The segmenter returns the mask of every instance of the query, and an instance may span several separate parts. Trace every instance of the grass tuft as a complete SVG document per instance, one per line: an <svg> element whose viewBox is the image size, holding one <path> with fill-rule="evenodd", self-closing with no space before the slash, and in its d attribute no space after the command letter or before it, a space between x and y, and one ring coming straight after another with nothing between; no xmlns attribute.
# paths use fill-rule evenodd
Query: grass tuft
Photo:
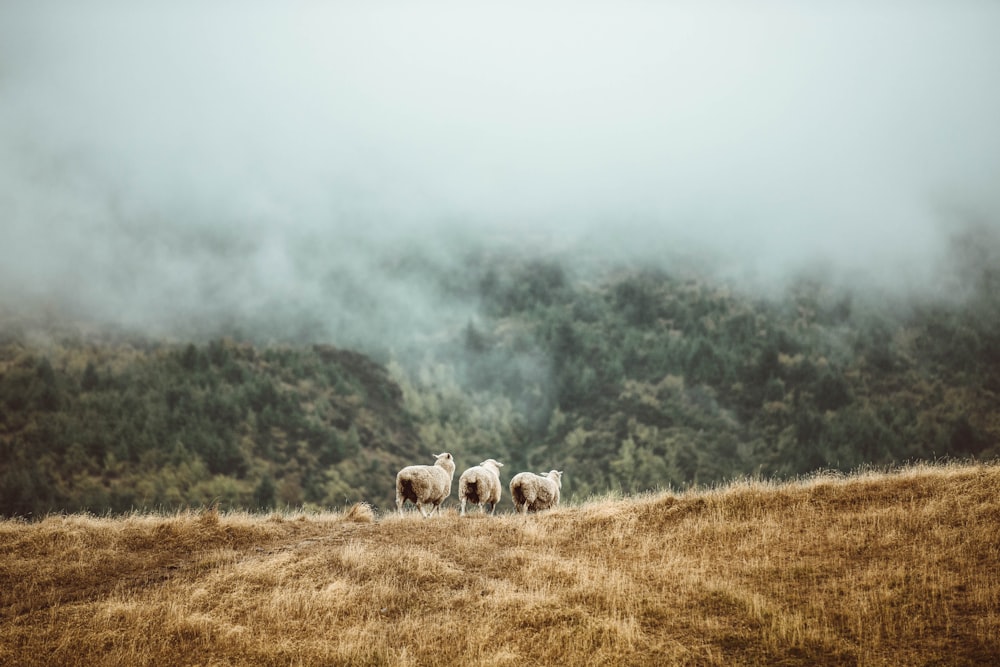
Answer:
<svg viewBox="0 0 1000 667"><path fill-rule="evenodd" d="M344 515L344 520L349 522L360 523L374 523L376 519L375 511L371 505L365 502L358 502L351 506Z"/></svg>

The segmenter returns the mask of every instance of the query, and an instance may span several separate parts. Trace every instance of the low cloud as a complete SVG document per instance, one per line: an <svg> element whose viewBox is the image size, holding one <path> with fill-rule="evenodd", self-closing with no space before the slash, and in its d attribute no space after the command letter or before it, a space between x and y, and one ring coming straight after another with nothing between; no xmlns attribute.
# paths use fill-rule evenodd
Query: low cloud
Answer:
<svg viewBox="0 0 1000 667"><path fill-rule="evenodd" d="M680 253L703 254L733 273L778 280L816 264L884 286L934 284L949 234L970 217L994 227L1000 219L1000 87L1000 7L991 2L757 3L548 2L216 3L4 3L0 8L0 278L6 307L71 309L123 325L169 331L177 325L267 323L268 335L354 339L414 331L431 337L445 316L461 323L473 306L441 290L438 277L460 269L469 248L543 246L645 262Z"/></svg>

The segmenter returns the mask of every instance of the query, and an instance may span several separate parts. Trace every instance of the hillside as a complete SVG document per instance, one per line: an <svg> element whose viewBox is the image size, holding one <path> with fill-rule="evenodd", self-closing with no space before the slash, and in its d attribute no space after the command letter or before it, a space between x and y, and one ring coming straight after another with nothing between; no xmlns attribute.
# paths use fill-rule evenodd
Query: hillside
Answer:
<svg viewBox="0 0 1000 667"><path fill-rule="evenodd" d="M914 466L889 473L822 476L786 483L743 481L712 489L595 499L537 515L458 518L452 501L443 516L427 520L415 515L374 514L361 505L346 513L219 513L212 511L105 518L61 514L36 522L0 522L0 663L23 665L75 664L82 665L573 664L694 665L784 664L945 665L992 664L1000 657L1000 469L994 465Z"/></svg>
<svg viewBox="0 0 1000 667"><path fill-rule="evenodd" d="M343 505L365 497L379 504L393 501L393 475L418 449L418 436L402 404L402 392L383 367L363 354L326 345L259 347L222 338L205 344L174 344L127 338L93 341L65 334L55 342L33 343L24 338L0 342L0 515L33 516L53 511L128 512L134 509L170 509L217 504L225 508L268 508L276 506Z"/></svg>
<svg viewBox="0 0 1000 667"><path fill-rule="evenodd" d="M452 451L461 470L492 456L516 470L566 469L565 497L580 499L613 491L632 493L713 483L756 474L781 480L823 469L850 471L860 466L969 457L988 462L1000 454L1000 296L989 255L955 254L964 260L947 295L876 294L803 277L771 291L751 289L705 270L588 264L577 257L485 253L467 255L465 263L440 268L421 256L401 260L386 276L434 283L444 295L436 333L390 346L376 329L367 344L353 349L335 347L322 329L314 337L293 335L295 321L258 323L246 332L286 330L276 339L233 329L221 337L167 339L83 321L20 319L0 312L0 516L41 516L54 511L106 513L219 505L220 509L298 508L329 509L363 501L382 509L393 504L393 475L402 465L430 462L432 453ZM967 245L994 248L987 238L972 237Z"/></svg>

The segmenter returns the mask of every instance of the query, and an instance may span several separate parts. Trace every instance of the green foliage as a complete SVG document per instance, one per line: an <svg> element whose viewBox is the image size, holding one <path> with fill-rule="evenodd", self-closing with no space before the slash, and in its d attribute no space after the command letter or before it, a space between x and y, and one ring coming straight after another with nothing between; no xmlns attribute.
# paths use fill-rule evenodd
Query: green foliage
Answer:
<svg viewBox="0 0 1000 667"><path fill-rule="evenodd" d="M140 508L173 509L188 505L218 504L224 507L271 507L282 501L295 504L367 499L370 494L389 495L393 480L367 478L339 486L334 500L322 491L333 471L349 457L383 457L402 465L401 452L413 449L416 437L384 370L354 353L328 348L255 348L220 339L205 346L146 347L123 343L100 350L99 355L70 341L37 355L17 342L0 348L0 514L30 516L56 510L125 512ZM383 408L376 414L368 408L377 402Z"/></svg>
<svg viewBox="0 0 1000 667"><path fill-rule="evenodd" d="M511 457L533 468L567 468L565 495L639 490L717 481L744 474L799 475L820 468L848 469L861 465L946 456L996 456L1000 424L992 415L998 384L997 334L984 316L983 297L926 307L898 302L887 308L846 291L832 290L814 281L801 281L771 300L752 298L713 282L654 271L609 273L599 280L573 282L565 272L539 271L538 263L488 265L480 283L486 318L465 330L462 355L442 351L433 363L444 364L459 356L481 376L505 374L514 355L509 330L526 331L549 376L536 384L535 405L545 406L539 418L521 420L519 434L527 449L510 451ZM460 387L486 393L476 401L505 400L522 406L524 385L475 382ZM433 420L444 414L426 403L412 406L419 419Z"/></svg>
<svg viewBox="0 0 1000 667"><path fill-rule="evenodd" d="M74 340L35 346L11 336L0 343L0 515L35 515L53 510L104 512L203 504L266 509L288 505L332 506L364 500L381 507L392 506L395 471L404 465L430 461L433 452L452 451L462 470L491 456L505 462L504 477L522 470L562 469L566 499L717 482L741 475L795 476L821 468L848 470L858 466L951 456L988 458L999 455L1000 420L995 409L1000 391L1000 300L986 260L966 281L971 287L961 298L885 303L804 280L769 298L747 295L719 281L658 271L610 271L579 278L559 262L509 259L472 263L449 289L457 295L476 290L482 309L413 357L391 358L385 367L361 354L327 346L251 345L220 338L204 345L125 341L95 345Z"/></svg>

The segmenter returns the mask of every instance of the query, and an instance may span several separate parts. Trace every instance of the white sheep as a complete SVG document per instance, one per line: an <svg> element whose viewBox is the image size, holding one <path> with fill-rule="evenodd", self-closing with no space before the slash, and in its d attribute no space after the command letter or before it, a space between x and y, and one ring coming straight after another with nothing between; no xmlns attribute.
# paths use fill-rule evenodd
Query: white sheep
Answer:
<svg viewBox="0 0 1000 667"><path fill-rule="evenodd" d="M396 477L396 503L399 513L403 514L403 505L407 499L415 504L423 516L428 517L433 515L436 510L440 514L440 505L450 494L455 468L455 461L450 453L435 454L436 461L434 465L418 465L408 466L399 471ZM429 513L424 512L423 505L432 505Z"/></svg>
<svg viewBox="0 0 1000 667"><path fill-rule="evenodd" d="M485 504L489 503L491 507L491 515L495 513L496 504L500 501L502 487L499 468L505 465L491 458L484 461L479 465L468 469L460 476L459 495L461 506L460 515L464 516L467 502L478 505L481 511L485 513Z"/></svg>
<svg viewBox="0 0 1000 667"><path fill-rule="evenodd" d="M562 471L553 470L539 475L528 472L519 473L512 478L510 484L510 492L517 513L524 513L551 508L557 506L560 500L561 479Z"/></svg>

